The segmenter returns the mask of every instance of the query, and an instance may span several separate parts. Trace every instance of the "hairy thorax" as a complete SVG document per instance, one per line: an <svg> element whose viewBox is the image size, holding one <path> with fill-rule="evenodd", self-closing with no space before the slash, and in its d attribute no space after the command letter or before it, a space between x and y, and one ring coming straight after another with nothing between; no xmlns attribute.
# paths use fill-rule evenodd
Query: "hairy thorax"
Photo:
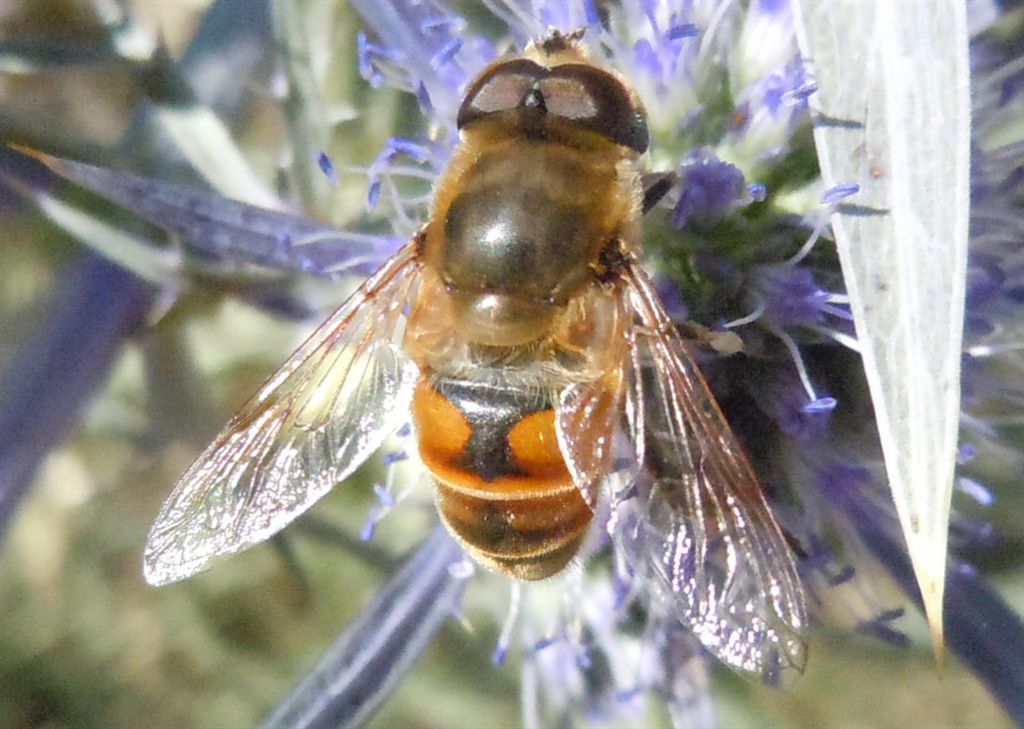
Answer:
<svg viewBox="0 0 1024 729"><path fill-rule="evenodd" d="M605 158L563 143L545 139L519 140L514 144L463 145L469 151L453 162L451 171L439 186L433 222L427 232L425 255L429 266L439 277L460 330L467 339L488 345L515 346L532 341L548 332L556 316L593 280L595 263L604 247L625 236L633 237L632 231L623 230L626 222L635 219L630 208L637 196L621 192L636 185L613 154Z"/></svg>

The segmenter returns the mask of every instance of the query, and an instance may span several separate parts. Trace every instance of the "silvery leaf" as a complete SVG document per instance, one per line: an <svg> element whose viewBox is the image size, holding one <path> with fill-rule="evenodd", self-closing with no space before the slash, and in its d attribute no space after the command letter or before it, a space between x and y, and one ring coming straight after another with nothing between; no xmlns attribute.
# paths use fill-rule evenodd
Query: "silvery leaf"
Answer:
<svg viewBox="0 0 1024 729"><path fill-rule="evenodd" d="M938 652L942 645L942 615L948 524L959 416L961 351L968 223L970 108L966 11L963 2L883 2L798 0L795 6L799 45L819 87L811 100L816 113L814 134L825 186L854 182L861 191L847 206L839 205L832 221L873 402L891 488Z"/></svg>

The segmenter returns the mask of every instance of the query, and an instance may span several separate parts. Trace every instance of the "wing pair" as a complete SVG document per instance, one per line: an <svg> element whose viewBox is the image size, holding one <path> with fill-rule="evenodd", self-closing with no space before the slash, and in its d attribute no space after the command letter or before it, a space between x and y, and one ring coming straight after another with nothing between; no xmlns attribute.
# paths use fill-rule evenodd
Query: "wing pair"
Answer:
<svg viewBox="0 0 1024 729"><path fill-rule="evenodd" d="M620 371L598 381L570 386L562 393L558 409L558 440L575 480L593 506L607 487L612 443L624 417L635 468L650 475L636 482L635 496L624 508L638 509L637 530L620 538L634 567L645 571L668 611L694 632L711 653L741 670L760 672L774 664L802 666L801 631L806 621L798 576L789 551L750 466L646 275L636 267L624 273L617 302L627 344ZM186 472L164 504L150 532L144 556L144 577L156 586L182 579L204 569L213 558L242 550L274 535L360 466L407 417L419 370L399 349L398 336L420 279L414 241L401 250L315 332L232 420Z"/></svg>

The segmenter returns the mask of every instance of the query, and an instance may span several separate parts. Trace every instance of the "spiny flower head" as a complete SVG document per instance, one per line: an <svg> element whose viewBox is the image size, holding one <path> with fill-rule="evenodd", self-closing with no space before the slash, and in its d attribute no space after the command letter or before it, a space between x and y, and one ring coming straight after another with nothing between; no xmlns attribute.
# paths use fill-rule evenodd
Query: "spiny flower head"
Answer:
<svg viewBox="0 0 1024 729"><path fill-rule="evenodd" d="M390 138L360 174L366 178L365 213L343 232L276 213L252 219L250 208L200 208L204 196L144 201L158 219L171 205L262 231L245 247L232 237L204 237L192 218L164 222L181 236L185 262L237 262L316 277L356 280L385 259L428 218L432 186L459 142L455 119L466 85L487 63L554 29L567 33L585 29L581 40L595 60L628 78L647 108L652 139L648 168L670 184L645 222L645 261L675 322L699 343L701 366L757 467L796 554L813 604L832 605L860 632L891 643L908 643L896 622L902 609L875 594L871 573L882 564L912 593L895 517L884 489L884 476L836 254L829 239L828 214L857 191L856 180L825 190L817 169L808 101L815 91L807 61L797 54L791 7L782 0L754 0L750 3L655 0L609 4L580 0L488 1L490 36L478 31L479 7L461 14L438 0L388 3L352 0L365 25L355 49L359 72L372 87L405 91L423 119L417 131ZM551 583L512 593L506 582L478 573L473 590L498 594L504 629L495 649L496 663L512 657L522 665L524 717L530 725L578 720L645 723L645 699L663 701L677 725L708 725L713 719L708 686L712 667L695 632L671 617L650 589L649 579L618 545L638 532L638 515L627 496L618 505L604 505L578 568ZM1019 381L1000 368L1019 350L1018 307L1024 298L1020 244L1021 140L993 143L979 136L969 300L965 429L986 442L1007 446L1007 435L988 421L992 401L1024 402ZM458 590L437 588L446 574L460 586L474 569L455 558L434 561L418 575L401 575L409 596L388 595L389 620L362 619L353 634L386 638L354 649L385 677L405 669L409 654L394 648L435 590L453 601ZM992 80L979 95L979 130L994 134L1020 118L1020 65L1004 51L979 55ZM379 484L361 536L368 541L409 493L410 462L405 443L384 456L388 477ZM971 625L976 573L958 565L950 619ZM953 525L968 549L993 538L981 522L959 517ZM352 167L320 150L314 162L330 182L353 173ZM979 502L992 501L983 477L963 477L961 487ZM294 296L258 299L266 307L293 314ZM967 660L983 664L989 655L982 648L960 650ZM1016 641L1011 620L1004 621L1005 640ZM779 670L767 670L764 679L780 680ZM978 462L965 456L966 474Z"/></svg>
<svg viewBox="0 0 1024 729"><path fill-rule="evenodd" d="M800 542L806 581L812 591L844 590L857 581L854 555L862 556L866 522L874 520L894 542L899 539L894 515L884 496L880 454L863 422L853 428L849 418L867 405L859 380L853 325L836 256L827 238L827 215L859 190L855 180L825 190L815 161L808 101L816 89L797 51L790 8L787 2L681 3L651 1L607 6L588 3L493 3L492 10L506 22L516 47L552 27L565 32L587 27L583 40L594 57L627 77L647 107L652 137L650 169L673 171L675 182L647 221L647 264L655 270L668 307L713 331L738 334L745 355L734 358L705 355L706 370L747 443L754 443L786 527ZM634 716L636 697L646 691L662 696L682 716L688 706L698 715L708 707L693 700L692 687L702 682L692 673L681 681L674 670L700 660L692 636L659 615L657 604L645 602L629 565L613 555L614 590L597 569L578 577L572 602L607 606L582 619L563 605L516 618L525 655L524 684L530 707L545 706L558 717L573 714ZM852 611L863 633L901 644L907 640L892 624L903 612L870 598ZM384 48L397 41L402 33L368 8L362 12ZM997 283L991 268L974 272L973 300L992 295ZM443 62L477 69L499 43L480 55L443 54ZM407 89L427 84L412 66L405 68ZM450 125L439 118L435 140L451 139ZM632 683L606 668L630 664ZM431 48L452 49L455 41L434 39ZM953 529L968 534L965 518L956 518ZM450 19L431 27L464 28ZM837 424L832 416L838 406L843 416ZM672 663L667 656L693 658ZM858 589L871 593L870 580ZM608 514L612 524L624 514Z"/></svg>

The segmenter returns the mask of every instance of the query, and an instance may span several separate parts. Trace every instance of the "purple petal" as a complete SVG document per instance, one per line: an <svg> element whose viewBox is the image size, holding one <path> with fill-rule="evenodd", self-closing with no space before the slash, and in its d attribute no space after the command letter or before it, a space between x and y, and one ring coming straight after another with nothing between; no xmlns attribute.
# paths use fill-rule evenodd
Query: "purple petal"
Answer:
<svg viewBox="0 0 1024 729"><path fill-rule="evenodd" d="M719 216L728 212L739 200L745 190L743 173L733 165L722 161L712 155L683 165L680 172L682 194L673 212L673 223L678 229L684 226L691 220Z"/></svg>
<svg viewBox="0 0 1024 729"><path fill-rule="evenodd" d="M333 162L326 152L321 151L317 157L317 163L319 167L324 174L333 185L337 186L339 182Z"/></svg>
<svg viewBox="0 0 1024 729"><path fill-rule="evenodd" d="M821 202L827 205L831 205L859 193L860 189L859 183L848 182L836 185L826 190L822 197Z"/></svg>

